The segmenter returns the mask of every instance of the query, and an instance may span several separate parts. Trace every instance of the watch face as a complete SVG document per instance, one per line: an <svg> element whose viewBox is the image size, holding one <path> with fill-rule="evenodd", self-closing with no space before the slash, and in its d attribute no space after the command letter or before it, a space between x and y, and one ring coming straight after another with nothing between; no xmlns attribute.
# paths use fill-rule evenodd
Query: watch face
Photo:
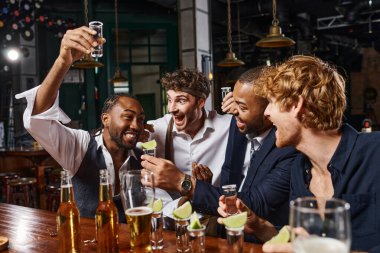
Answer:
<svg viewBox="0 0 380 253"><path fill-rule="evenodd" d="M191 189L191 181L190 180L186 180L182 182L182 186L183 190L188 191Z"/></svg>

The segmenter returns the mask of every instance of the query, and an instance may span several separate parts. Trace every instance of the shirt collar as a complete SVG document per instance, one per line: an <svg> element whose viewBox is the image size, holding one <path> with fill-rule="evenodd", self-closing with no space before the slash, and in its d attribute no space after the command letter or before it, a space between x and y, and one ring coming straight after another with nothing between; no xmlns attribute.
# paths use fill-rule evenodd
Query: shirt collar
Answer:
<svg viewBox="0 0 380 253"><path fill-rule="evenodd" d="M256 142L261 146L263 143L265 139L268 135L270 132L272 128L270 128L261 134L257 136L253 134L246 134L246 138L250 141L256 143Z"/></svg>
<svg viewBox="0 0 380 253"><path fill-rule="evenodd" d="M342 134L341 139L336 150L333 155L330 162L329 161L328 168L329 170L333 168L334 168L340 171L343 171L348 160L355 145L355 143L359 134L356 130L349 125L348 124L344 124L341 128L340 130Z"/></svg>
<svg viewBox="0 0 380 253"><path fill-rule="evenodd" d="M102 150L106 150L109 154L109 152L105 145L104 146L103 137L103 130L100 130L99 132L96 132L95 136L95 140L97 143L97 149L102 148ZM128 157L131 156L133 156L137 161L137 158L133 149L129 149L131 150L128 150ZM102 132L100 133L99 133L100 131Z"/></svg>

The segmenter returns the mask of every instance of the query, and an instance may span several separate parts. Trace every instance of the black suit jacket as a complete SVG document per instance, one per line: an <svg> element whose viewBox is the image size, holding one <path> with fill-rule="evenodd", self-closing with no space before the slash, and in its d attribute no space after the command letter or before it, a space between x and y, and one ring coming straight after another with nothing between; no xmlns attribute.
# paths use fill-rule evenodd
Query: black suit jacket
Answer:
<svg viewBox="0 0 380 253"><path fill-rule="evenodd" d="M292 163L296 154L296 150L290 147L282 148L276 148L275 143L275 133L276 129L272 128L270 132L264 141L260 149L256 152L248 170L246 178L242 190L237 196L259 216L269 221L276 226L281 226L288 223L290 179L290 171ZM236 125L236 121L233 117L231 123L224 165L222 167L221 185L235 184L239 187L242 180L242 173L247 144L247 139L244 134L240 133ZM195 210L202 213L217 215L218 200L222 193L222 189L202 181L197 181L194 195L192 200L192 204Z"/></svg>

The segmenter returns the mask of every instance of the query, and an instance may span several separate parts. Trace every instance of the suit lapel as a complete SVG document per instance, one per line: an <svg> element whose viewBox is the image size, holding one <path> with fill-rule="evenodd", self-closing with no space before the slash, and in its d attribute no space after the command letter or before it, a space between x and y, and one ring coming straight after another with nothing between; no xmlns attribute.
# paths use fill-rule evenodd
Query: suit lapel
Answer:
<svg viewBox="0 0 380 253"><path fill-rule="evenodd" d="M244 161L247 145L247 139L245 135L240 133L236 126L236 124L234 124L235 132L234 130L233 139L230 141L234 144L233 145L231 160L231 172L230 176L229 181L232 184L236 184L238 189L240 187L242 171L244 163Z"/></svg>
<svg viewBox="0 0 380 253"><path fill-rule="evenodd" d="M271 168L272 167L263 167L259 168L260 166L272 149L275 143L275 128L272 128L270 132L266 138L265 138L264 142L261 147L255 154L254 158L251 161L250 166L247 173L247 177L244 183L243 190L248 187L248 188L255 182L253 181L261 180L261 176L259 175L266 175Z"/></svg>

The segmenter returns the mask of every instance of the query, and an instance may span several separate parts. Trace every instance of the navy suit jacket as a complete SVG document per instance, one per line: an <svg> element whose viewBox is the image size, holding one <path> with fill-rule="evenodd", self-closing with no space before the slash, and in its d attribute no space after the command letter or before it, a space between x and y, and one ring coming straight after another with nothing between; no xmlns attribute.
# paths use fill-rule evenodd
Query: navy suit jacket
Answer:
<svg viewBox="0 0 380 253"><path fill-rule="evenodd" d="M290 171L292 163L296 154L296 150L290 147L282 148L276 148L275 143L275 133L276 129L272 128L261 147L255 154L247 173L247 177L244 183L242 190L237 196L259 216L269 221L276 226L281 226L288 223L290 180ZM235 118L232 118L231 123L224 165L222 167L221 184L235 184L239 187L242 180L242 173L247 144L247 139L245 135L240 133L237 127ZM222 194L222 189L202 181L197 181L192 201L192 205L196 211L209 214L218 215L217 211L219 198Z"/></svg>

